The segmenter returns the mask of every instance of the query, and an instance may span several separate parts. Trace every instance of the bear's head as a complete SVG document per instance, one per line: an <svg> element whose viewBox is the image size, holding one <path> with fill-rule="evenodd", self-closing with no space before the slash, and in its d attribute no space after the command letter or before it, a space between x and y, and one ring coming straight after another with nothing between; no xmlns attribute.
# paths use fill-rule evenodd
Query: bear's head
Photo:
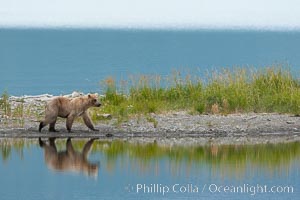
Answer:
<svg viewBox="0 0 300 200"><path fill-rule="evenodd" d="M102 106L101 105L101 104L98 99L98 95L96 94L88 94L88 98L91 106L98 107Z"/></svg>

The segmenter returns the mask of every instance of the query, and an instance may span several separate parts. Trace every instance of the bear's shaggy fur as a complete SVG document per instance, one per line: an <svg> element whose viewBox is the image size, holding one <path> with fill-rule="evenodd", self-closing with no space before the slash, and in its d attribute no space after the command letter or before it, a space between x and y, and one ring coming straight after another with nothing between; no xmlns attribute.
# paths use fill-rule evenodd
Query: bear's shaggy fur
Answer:
<svg viewBox="0 0 300 200"><path fill-rule="evenodd" d="M95 129L93 124L88 114L87 109L91 107L99 107L102 105L101 104L98 100L98 96L95 94L89 94L89 95L78 97L72 99L65 97L57 97L53 99L47 104L45 114L45 118L42 122L41 120L39 127L39 131L41 132L42 128L50 124L49 127L49 131L52 132L57 132L55 129L55 125L57 118L58 117L67 118L66 123L66 125L68 132L71 132L72 125L74 121L75 118L80 116L83 118L84 122L88 128L92 129L90 130L98 131L99 130Z"/></svg>

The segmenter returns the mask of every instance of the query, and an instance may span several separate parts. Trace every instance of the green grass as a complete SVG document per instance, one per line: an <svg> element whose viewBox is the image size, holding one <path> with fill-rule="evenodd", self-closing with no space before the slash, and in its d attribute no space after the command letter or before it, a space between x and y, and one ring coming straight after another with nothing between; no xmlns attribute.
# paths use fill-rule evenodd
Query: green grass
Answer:
<svg viewBox="0 0 300 200"><path fill-rule="evenodd" d="M204 80L196 76L188 75L184 76L179 73L175 73L164 78L157 76L141 76L133 79L125 84L124 82L118 85L114 79L110 78L102 82L105 94L101 100L104 106L100 112L110 113L122 121L133 115L146 115L150 113L162 113L172 111L186 110L190 113L195 114L209 113L214 114L223 114L253 112L270 112L300 114L300 84L299 80L293 77L289 69L281 67L267 67L259 70L243 68L225 69L210 72Z"/></svg>
<svg viewBox="0 0 300 200"><path fill-rule="evenodd" d="M24 110L24 102L22 99L17 106L13 108L13 107L9 101L9 95L7 91L4 91L0 98L0 116L4 117L4 123L6 123L6 120L9 118L13 118L15 123L23 126L24 124L25 111Z"/></svg>
<svg viewBox="0 0 300 200"><path fill-rule="evenodd" d="M0 108L2 112L2 114L7 115L5 116L10 116L11 114L11 106L9 102L9 95L7 91L4 91L2 95L1 94L0 103Z"/></svg>
<svg viewBox="0 0 300 200"><path fill-rule="evenodd" d="M133 77L127 81L116 82L113 78L108 78L100 83L105 94L101 97L102 105L101 109L91 109L91 116L94 121L102 120L101 113L110 113L112 117L117 119L116 124L129 120L132 117L146 116L146 119L156 127L158 123L150 117L149 113L164 113L172 111L186 111L192 114L229 114L233 113L262 112L290 113L291 114L300 115L300 83L298 79L293 77L289 69L284 67L277 66L275 67L267 67L260 69L250 69L244 68L224 69L208 72L206 77L201 79L199 76L188 74L183 75L179 72L175 72L170 75L165 77L149 75L145 76ZM0 98L0 114L20 118L27 116L26 111L22 104L12 110L11 106L8 100L9 94L5 91Z"/></svg>

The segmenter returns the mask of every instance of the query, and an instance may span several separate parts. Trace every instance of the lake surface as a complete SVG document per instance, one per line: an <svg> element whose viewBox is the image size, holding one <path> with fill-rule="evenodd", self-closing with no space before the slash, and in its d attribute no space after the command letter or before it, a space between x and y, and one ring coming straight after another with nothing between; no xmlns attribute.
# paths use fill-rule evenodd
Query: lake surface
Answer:
<svg viewBox="0 0 300 200"><path fill-rule="evenodd" d="M72 139L74 140L58 139L50 143L45 137L42 141L35 140L7 139L0 139L1 156L0 167L0 197L7 200L22 199L68 199L72 200L93 199L251 199L298 199L300 194L300 142L282 144L247 145L243 146L234 145L220 146L213 145L199 146L188 146L160 145L156 143L133 143L116 140L106 141L95 141ZM92 152L86 157L82 155L90 148Z"/></svg>
<svg viewBox="0 0 300 200"><path fill-rule="evenodd" d="M12 95L35 95L44 93L57 94L55 95L70 93L76 90L86 92L103 92L101 81L109 77L119 80L128 80L130 76L145 74L155 74L163 76L170 75L174 69L195 75L204 76L208 70L224 67L232 67L237 66L258 68L271 65L279 65L289 66L296 75L300 72L300 32L286 32L234 31L218 31L200 30L196 31L122 30L103 30L49 29L0 29L0 92L6 90Z"/></svg>

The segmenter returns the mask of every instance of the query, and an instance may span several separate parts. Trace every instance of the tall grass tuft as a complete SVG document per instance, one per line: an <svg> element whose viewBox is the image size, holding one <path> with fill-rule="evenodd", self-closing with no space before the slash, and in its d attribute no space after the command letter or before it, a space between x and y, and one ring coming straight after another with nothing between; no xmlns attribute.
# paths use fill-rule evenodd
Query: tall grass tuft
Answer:
<svg viewBox="0 0 300 200"><path fill-rule="evenodd" d="M104 103L104 112L108 112L117 116L128 117L129 115L168 112L168 111L185 110L195 114L207 113L218 114L227 114L241 112L271 112L300 114L300 85L299 80L293 77L289 69L281 67L268 67L261 69L250 69L244 68L224 69L210 72L204 80L197 76L187 75L183 75L179 72L172 73L171 75L163 78L160 76L142 76L133 78L127 84L122 84L122 90L116 89L119 87L114 79L110 78L104 81L105 92L105 96L102 100Z"/></svg>
<svg viewBox="0 0 300 200"><path fill-rule="evenodd" d="M0 102L0 108L2 111L4 115L9 116L11 115L11 106L9 102L9 95L6 91L1 95Z"/></svg>

